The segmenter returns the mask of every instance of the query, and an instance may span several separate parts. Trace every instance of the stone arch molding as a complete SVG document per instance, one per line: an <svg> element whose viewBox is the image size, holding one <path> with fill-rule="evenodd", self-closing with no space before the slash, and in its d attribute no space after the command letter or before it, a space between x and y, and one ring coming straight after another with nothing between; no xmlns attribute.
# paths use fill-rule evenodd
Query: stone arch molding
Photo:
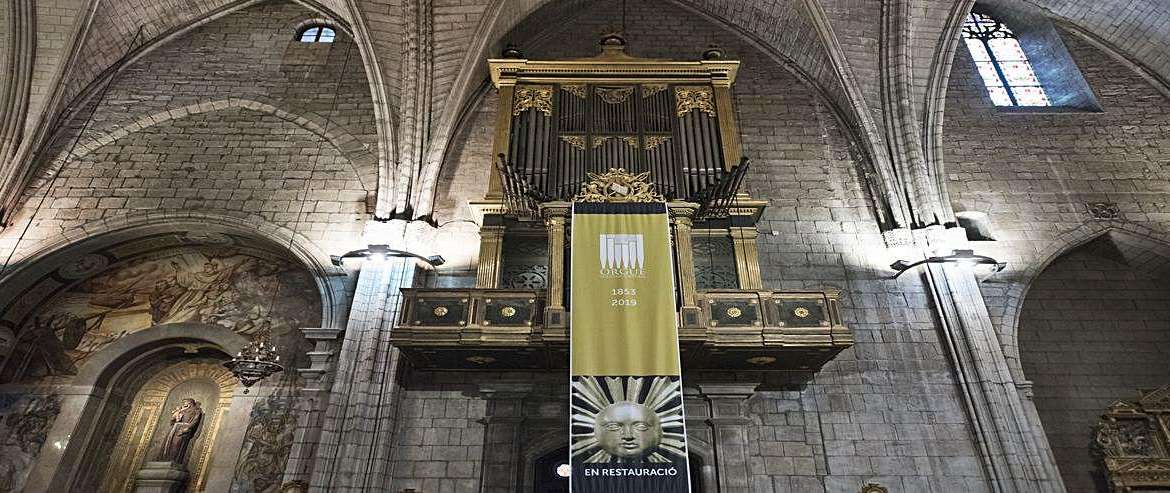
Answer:
<svg viewBox="0 0 1170 493"><path fill-rule="evenodd" d="M1018 339L1019 323L1024 301L1035 282L1044 271L1058 258L1099 238L1110 236L1148 252L1154 252L1158 255L1170 258L1170 232L1164 231L1147 226L1117 220L1087 222L1054 238L1033 256L1029 266L1016 277L1017 282L1005 292L1005 310L1000 324L1001 341L1013 378L1017 382L1027 382L1021 366Z"/></svg>
<svg viewBox="0 0 1170 493"><path fill-rule="evenodd" d="M42 187L69 162L80 159L103 147L135 133L160 124L196 115L231 109L240 108L271 115L296 125L326 140L349 160L363 189L370 192L375 190L377 176L377 155L369 151L368 146L351 134L340 129L336 123L314 113L299 113L278 106L270 102L241 98L224 99L203 101L142 116L109 132L105 132L78 143L72 151L63 151L54 157L41 173L35 187Z"/></svg>
<svg viewBox="0 0 1170 493"><path fill-rule="evenodd" d="M217 213L198 211L164 212L144 211L96 221L45 239L27 248L26 253L13 258L13 269L0 280L0 305L4 305L14 296L19 296L23 289L50 272L69 255L81 255L118 243L150 235L196 231L200 233L227 233L252 239L261 247L289 255L313 277L321 303L320 327L344 329L349 300L344 284L347 273L343 269L332 264L329 254L311 240L284 227L273 224L254 214L221 212Z"/></svg>

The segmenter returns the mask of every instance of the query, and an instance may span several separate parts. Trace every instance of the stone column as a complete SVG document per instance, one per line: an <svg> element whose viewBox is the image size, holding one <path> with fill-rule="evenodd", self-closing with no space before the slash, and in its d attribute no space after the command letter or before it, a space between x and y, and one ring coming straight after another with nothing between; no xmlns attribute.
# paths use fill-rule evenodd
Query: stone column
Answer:
<svg viewBox="0 0 1170 493"><path fill-rule="evenodd" d="M693 217L698 208L697 204L682 202L670 203L669 207L674 236L674 248L677 262L679 290L681 302L681 328L706 328L701 325L700 309L697 302L696 281L693 252L692 233Z"/></svg>
<svg viewBox="0 0 1170 493"><path fill-rule="evenodd" d="M995 491L1044 492L1061 492L1064 488L1046 442L1037 438L1043 435L1032 422L1012 376L972 266L953 263L926 264L922 272L939 314L944 344L951 359L985 469ZM931 227L921 233L919 239L930 255L946 255L966 244L965 232L960 228L944 230L940 227Z"/></svg>
<svg viewBox="0 0 1170 493"><path fill-rule="evenodd" d="M549 255L547 295L544 323L545 328L561 329L567 326L564 302L564 277L565 260L564 255L565 245L566 225L571 208L571 204L567 202L550 202L541 206L545 219Z"/></svg>
<svg viewBox="0 0 1170 493"><path fill-rule="evenodd" d="M747 445L748 439L747 428L752 422L744 413L744 401L755 393L758 383L728 383L726 384L699 384L700 393L708 400L710 407L710 416L707 421L711 424L718 472L719 492L750 492L750 476Z"/></svg>
<svg viewBox="0 0 1170 493"><path fill-rule="evenodd" d="M740 289L749 290L763 290L763 284L759 264L759 257L757 245L758 231L753 225L752 227L733 227L729 229L733 241L738 280Z"/></svg>
<svg viewBox="0 0 1170 493"><path fill-rule="evenodd" d="M532 390L532 384L512 383L500 383L481 388L480 393L487 402L486 415L481 422L485 425L483 454L481 492L486 493L511 493L518 490L517 482L522 465L520 461L522 442L522 429L524 418L524 399Z"/></svg>
<svg viewBox="0 0 1170 493"><path fill-rule="evenodd" d="M327 406L310 482L312 488L324 491L385 491L390 483L390 453L393 443L398 389L397 374L400 367L399 352L389 344L389 335L400 314L402 298L399 288L411 286L415 270L414 259L394 257L384 260L370 258L363 260L340 352L330 399ZM403 222L395 221L388 225L391 237L397 237L396 232L405 237ZM395 247L396 241L379 241Z"/></svg>
<svg viewBox="0 0 1170 493"><path fill-rule="evenodd" d="M505 230L503 225L489 224L489 220L494 217L485 215L484 224L480 229L481 241L477 268L475 288L497 288L499 283L499 271L502 258L502 247Z"/></svg>

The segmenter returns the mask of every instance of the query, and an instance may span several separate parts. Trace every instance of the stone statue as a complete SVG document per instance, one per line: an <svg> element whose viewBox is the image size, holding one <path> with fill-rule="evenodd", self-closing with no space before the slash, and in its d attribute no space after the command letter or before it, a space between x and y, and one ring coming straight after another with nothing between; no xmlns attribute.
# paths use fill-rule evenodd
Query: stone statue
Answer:
<svg viewBox="0 0 1170 493"><path fill-rule="evenodd" d="M185 398L179 407L172 411L171 418L171 428L164 442L158 460L181 464L185 462L187 452L191 442L198 430L203 416L203 412L198 402L190 398Z"/></svg>

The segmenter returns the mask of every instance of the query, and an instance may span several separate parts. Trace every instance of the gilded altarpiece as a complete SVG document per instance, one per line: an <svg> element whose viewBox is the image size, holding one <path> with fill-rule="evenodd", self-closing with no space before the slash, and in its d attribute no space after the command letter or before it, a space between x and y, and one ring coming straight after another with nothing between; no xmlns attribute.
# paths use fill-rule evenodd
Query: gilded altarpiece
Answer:
<svg viewBox="0 0 1170 493"><path fill-rule="evenodd" d="M1136 401L1117 401L1108 408L1098 423L1095 434L1095 448L1101 456L1111 491L1119 492L1146 491L1170 491L1170 384L1153 391L1141 391Z"/></svg>
<svg viewBox="0 0 1170 493"><path fill-rule="evenodd" d="M193 398L199 402L204 412L203 420L188 453L186 465L191 475L186 491L203 491L208 478L211 449L224 417L228 411L236 381L229 371L214 361L178 363L163 370L146 382L136 395L117 442L112 449L101 490L105 492L132 491L134 475L145 461L154 459L170 428L170 410L178 406L184 398Z"/></svg>

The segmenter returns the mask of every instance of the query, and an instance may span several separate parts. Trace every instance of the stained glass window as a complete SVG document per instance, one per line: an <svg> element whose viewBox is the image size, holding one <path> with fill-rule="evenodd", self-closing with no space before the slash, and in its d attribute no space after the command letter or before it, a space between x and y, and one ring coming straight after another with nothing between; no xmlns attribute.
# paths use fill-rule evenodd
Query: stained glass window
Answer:
<svg viewBox="0 0 1170 493"><path fill-rule="evenodd" d="M1007 26L991 17L983 14L972 12L964 23L962 32L966 44L977 66L980 75L994 104L998 106L1050 106L1050 102L1030 63L1020 45L1018 38Z"/></svg>
<svg viewBox="0 0 1170 493"><path fill-rule="evenodd" d="M307 43L332 43L335 37L335 30L329 27L319 25L315 25L301 30L297 38L299 41Z"/></svg>

